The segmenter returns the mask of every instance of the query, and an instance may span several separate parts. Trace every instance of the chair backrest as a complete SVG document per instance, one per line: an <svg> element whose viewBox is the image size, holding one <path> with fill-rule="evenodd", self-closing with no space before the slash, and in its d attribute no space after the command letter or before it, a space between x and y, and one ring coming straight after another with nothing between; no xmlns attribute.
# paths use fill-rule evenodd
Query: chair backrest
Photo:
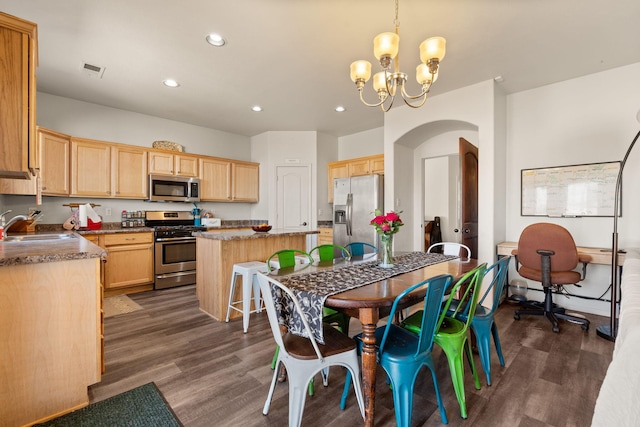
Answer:
<svg viewBox="0 0 640 427"><path fill-rule="evenodd" d="M419 343L416 354L422 353L431 349L433 345L433 341L436 330L436 326L440 313L440 308L444 293L451 283L454 278L450 275L441 275L411 286L405 290L395 298L382 339L380 343L380 352L383 352L388 335L395 318L395 314L399 304L406 295L421 287L427 287L424 302L423 313L419 339Z"/></svg>
<svg viewBox="0 0 640 427"><path fill-rule="evenodd" d="M274 278L258 271L257 276L272 332L277 345L279 346L279 351L287 353L279 323L279 315L276 306L274 294L287 294L304 325L305 330L318 358L322 360L323 356L314 337L313 333L309 325L308 321L301 308L299 301L292 291ZM289 310L292 307L288 306Z"/></svg>
<svg viewBox="0 0 640 427"><path fill-rule="evenodd" d="M459 279L450 290L450 295L443 307L437 323L437 328L439 329L454 299L458 299L462 302L457 305L451 316L449 317L456 318L458 313L467 313L465 325L465 330L468 329L474 315L476 307L478 303L482 280L485 275L487 264L483 263L467 273ZM460 298L455 298L459 291L461 292Z"/></svg>
<svg viewBox="0 0 640 427"><path fill-rule="evenodd" d="M317 252L321 261L330 261L336 258L350 258L351 254L349 250L343 246L331 244L324 244L314 247L310 252L309 250L309 254L312 258L315 252Z"/></svg>
<svg viewBox="0 0 640 427"><path fill-rule="evenodd" d="M535 223L525 228L522 232L519 239L517 253L517 260L522 266L536 270L541 270L541 255L536 252L539 250L547 250L554 251L555 255L552 256L551 269L553 272L570 271L577 267L579 261L577 249L573 238L569 231L563 227L556 224L546 223Z"/></svg>
<svg viewBox="0 0 640 427"><path fill-rule="evenodd" d="M266 262L269 274L272 270L271 266L271 262L274 258L278 260L279 265L278 269L288 268L295 267L298 262L297 261L296 256L299 256L308 258L309 263L313 263L314 261L312 257L306 252L301 250L293 249L284 249L286 250L281 250L274 253L268 258Z"/></svg>
<svg viewBox="0 0 640 427"><path fill-rule="evenodd" d="M493 314L499 305L503 290L507 280L509 265L511 258L512 257L508 256L502 258L486 269L485 276L486 278L489 274L493 274L492 280L482 296L481 296L477 304L482 305L491 292L493 291L492 297L492 304L487 306L488 310L485 314L486 316ZM464 313L468 316L468 311L465 307Z"/></svg>
<svg viewBox="0 0 640 427"><path fill-rule="evenodd" d="M450 255L459 256L467 262L469 261L472 255L469 247L463 244L455 242L440 242L432 245L428 248L427 253L431 253L435 251L433 250L441 247L444 255Z"/></svg>
<svg viewBox="0 0 640 427"><path fill-rule="evenodd" d="M352 256L361 256L367 254L378 254L378 251L377 247L371 244L363 242L352 242L345 246L350 252Z"/></svg>

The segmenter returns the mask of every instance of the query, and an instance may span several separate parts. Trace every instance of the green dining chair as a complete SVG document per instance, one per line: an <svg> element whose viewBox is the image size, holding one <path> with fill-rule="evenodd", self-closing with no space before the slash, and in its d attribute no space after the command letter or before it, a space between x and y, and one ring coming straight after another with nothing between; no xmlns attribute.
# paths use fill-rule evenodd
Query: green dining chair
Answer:
<svg viewBox="0 0 640 427"><path fill-rule="evenodd" d="M304 251L296 249L284 249L276 252L269 256L266 262L268 271L270 274L273 270L286 269L290 269L303 262L309 265L313 263L314 261L310 254ZM275 263L276 267L273 267Z"/></svg>
<svg viewBox="0 0 640 427"><path fill-rule="evenodd" d="M502 352L497 326L494 319L494 314L498 307L501 299L503 290L506 283L508 270L511 257L503 257L486 270L485 276L493 275L492 279L489 285L485 290L476 307L471 323L471 328L476 338L478 350L482 366L486 376L488 385L491 385L491 339L493 339L500 365L505 366L504 358ZM466 321L469 314L469 306L467 301L466 306L454 316L459 320ZM453 316L460 302L459 300L453 300L447 312L447 316ZM483 304L486 299L491 295L491 305L485 307Z"/></svg>
<svg viewBox="0 0 640 427"><path fill-rule="evenodd" d="M467 419L466 398L464 388L464 376L463 355L466 353L474 379L475 386L478 391L481 387L474 361L470 343L468 339L468 332L479 298L482 281L486 272L487 264L483 263L460 278L451 288L449 297L442 308L437 331L433 341L440 346L446 355L454 389L460 408L461 417ZM400 326L419 335L424 311L420 310L402 321ZM456 316L465 306L469 307L469 315L465 321L457 320ZM468 304L458 304L449 316L448 311L459 292L461 301L469 301Z"/></svg>

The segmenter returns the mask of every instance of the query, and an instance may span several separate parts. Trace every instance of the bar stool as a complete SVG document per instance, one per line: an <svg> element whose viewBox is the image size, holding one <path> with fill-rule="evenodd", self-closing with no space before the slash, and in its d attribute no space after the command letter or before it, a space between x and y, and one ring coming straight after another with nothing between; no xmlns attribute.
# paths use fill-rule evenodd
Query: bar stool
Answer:
<svg viewBox="0 0 640 427"><path fill-rule="evenodd" d="M267 263L256 261L247 262L234 264L230 287L228 307L226 317L226 322L229 322L230 314L231 309L241 312L243 316L243 327L244 333L247 333L250 313L258 312L262 312L262 302L259 283L257 277L257 272L268 273ZM242 300L233 301L233 297L235 292L235 286L238 275L242 276ZM250 309L252 290L255 306L254 311ZM235 306L239 304L242 304L242 309Z"/></svg>

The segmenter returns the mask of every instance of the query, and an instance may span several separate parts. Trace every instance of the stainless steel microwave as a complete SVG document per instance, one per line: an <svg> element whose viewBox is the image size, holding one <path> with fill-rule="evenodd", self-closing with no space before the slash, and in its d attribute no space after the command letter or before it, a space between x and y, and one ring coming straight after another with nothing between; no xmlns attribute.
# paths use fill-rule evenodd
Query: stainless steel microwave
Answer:
<svg viewBox="0 0 640 427"><path fill-rule="evenodd" d="M200 187L200 180L196 178L185 177L165 175L157 175L151 174L149 177L149 201L167 201L190 202L200 202L200 197L199 193Z"/></svg>

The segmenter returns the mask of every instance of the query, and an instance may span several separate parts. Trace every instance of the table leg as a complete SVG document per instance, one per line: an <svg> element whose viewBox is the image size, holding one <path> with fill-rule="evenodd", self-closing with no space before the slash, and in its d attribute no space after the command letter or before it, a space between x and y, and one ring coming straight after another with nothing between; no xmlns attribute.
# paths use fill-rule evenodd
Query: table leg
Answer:
<svg viewBox="0 0 640 427"><path fill-rule="evenodd" d="M362 365L363 387L365 414L365 426L372 427L374 423L375 389L377 361L375 331L377 325L378 315L377 310L369 309L364 309L360 311L360 320L362 324L362 340L363 344L362 351Z"/></svg>

